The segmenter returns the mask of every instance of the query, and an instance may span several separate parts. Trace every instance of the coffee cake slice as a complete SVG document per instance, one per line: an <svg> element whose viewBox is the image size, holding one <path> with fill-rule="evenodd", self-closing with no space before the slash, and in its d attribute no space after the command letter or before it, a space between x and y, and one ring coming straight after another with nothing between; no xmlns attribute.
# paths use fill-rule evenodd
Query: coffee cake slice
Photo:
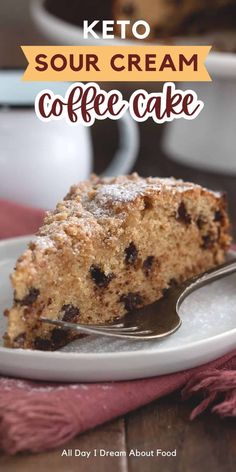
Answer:
<svg viewBox="0 0 236 472"><path fill-rule="evenodd" d="M13 307L5 312L8 317L8 327L5 336L5 347L47 350L58 349L79 335L74 332L65 330L40 322L40 317L85 323L95 323L108 322L134 309L150 303L161 297L169 287L210 268L224 261L226 251L230 243L229 222L226 210L225 196L205 189L197 185L173 179L149 178L141 178L136 174L114 178L101 178L94 176L89 180L72 187L65 199L57 205L55 211L47 213L44 223L35 239L17 262L15 270L11 277L14 293Z"/></svg>

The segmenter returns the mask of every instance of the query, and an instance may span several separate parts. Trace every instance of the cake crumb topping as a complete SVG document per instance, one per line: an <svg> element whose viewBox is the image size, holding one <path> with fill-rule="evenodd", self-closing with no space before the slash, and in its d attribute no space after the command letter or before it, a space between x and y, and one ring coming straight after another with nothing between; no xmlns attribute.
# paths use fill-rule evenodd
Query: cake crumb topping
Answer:
<svg viewBox="0 0 236 472"><path fill-rule="evenodd" d="M64 241L79 235L80 233L88 237L93 233L100 230L100 226L104 219L115 217L122 219L127 210L127 207L135 203L137 199L154 196L170 191L174 196L177 192L181 194L189 191L198 190L199 192L206 191L201 186L173 178L155 178L151 177L145 178L140 177L136 172L128 176L110 177L101 178L93 174L90 179L73 186L71 188L65 199L58 204L55 211L47 213L44 223L38 234L35 242L40 250L47 250L59 245ZM216 197L220 198L220 194L215 192L210 192Z"/></svg>

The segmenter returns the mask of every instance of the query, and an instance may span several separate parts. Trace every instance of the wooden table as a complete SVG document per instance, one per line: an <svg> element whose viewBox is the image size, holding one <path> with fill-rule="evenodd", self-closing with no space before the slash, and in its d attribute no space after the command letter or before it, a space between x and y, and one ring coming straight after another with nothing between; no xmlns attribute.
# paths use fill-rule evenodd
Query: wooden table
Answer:
<svg viewBox="0 0 236 472"><path fill-rule="evenodd" d="M183 403L178 392L148 405L136 411L75 438L62 447L52 451L35 455L27 454L20 454L14 457L1 456L0 461L0 470L7 472L42 472L48 470L75 472L91 471L102 472L108 471L117 472L152 472L156 471L167 472L234 472L236 468L236 438L235 421L230 419L221 420L207 412L193 422L189 422L189 415L194 406L194 401ZM174 176L192 180L206 186L216 189L223 189L228 191L230 211L233 224L233 232L236 237L236 177L224 177L196 171L173 163L159 150L164 126L157 126L150 121L140 125L141 145L139 156L135 170L143 175ZM142 450L160 449L169 450L177 449L177 457L171 458L100 457L88 459L77 457L61 457L62 448L68 448L85 450L102 449L110 451L128 450L135 448ZM95 165L97 172L101 171L109 161L116 147L117 136L115 124L108 121L98 123L93 126L94 149L96 160ZM22 63L22 59L16 53L16 59L14 63L18 65ZM3 61L4 51L0 57L1 64L10 65L8 60Z"/></svg>

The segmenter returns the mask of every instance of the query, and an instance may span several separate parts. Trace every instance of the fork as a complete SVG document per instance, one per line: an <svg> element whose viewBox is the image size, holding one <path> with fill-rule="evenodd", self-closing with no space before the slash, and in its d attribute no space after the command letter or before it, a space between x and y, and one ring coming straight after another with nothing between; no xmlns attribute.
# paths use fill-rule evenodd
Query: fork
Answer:
<svg viewBox="0 0 236 472"><path fill-rule="evenodd" d="M183 302L190 293L211 282L236 272L236 259L235 259L207 271L186 281L178 287L169 289L166 295L153 303L132 311L112 323L102 324L86 324L66 322L61 320L56 320L45 318L39 319L44 323L55 325L65 329L74 330L83 333L107 336L124 339L142 340L161 339L174 333L181 325L181 320L179 316L179 311Z"/></svg>

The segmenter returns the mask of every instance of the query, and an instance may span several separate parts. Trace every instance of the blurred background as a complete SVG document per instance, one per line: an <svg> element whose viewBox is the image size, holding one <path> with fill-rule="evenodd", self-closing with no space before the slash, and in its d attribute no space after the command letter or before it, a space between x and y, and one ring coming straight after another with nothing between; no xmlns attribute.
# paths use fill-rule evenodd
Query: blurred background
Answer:
<svg viewBox="0 0 236 472"><path fill-rule="evenodd" d="M171 176L193 181L207 187L227 192L234 236L236 236L236 163L235 151L236 115L236 0L187 0L169 2L162 0L90 0L83 1L76 0L0 0L0 72L23 68L27 65L19 45L26 44L86 44L82 37L81 26L84 19L136 19L146 19L151 25L151 40L172 44L179 43L213 44L213 49L208 62L208 69L213 79L212 83L177 84L182 88L193 88L205 103L205 108L194 122L181 120L165 125L157 125L150 120L137 125L138 129L131 132L130 139L136 141L132 152L138 155L131 169L145 176ZM27 128L22 128L25 114L29 113L30 103L18 103L17 98L9 105L1 92L0 100L0 199L9 198L9 192L3 192L3 187L11 188L13 181L9 177L5 186L1 182L1 171L6 167L10 152L16 154L13 158L17 160L16 148L6 146L6 132L4 135L4 125L7 110L9 114L9 129L12 140L21 138L18 145L31 160L34 154L33 143L31 150L27 143L34 126L33 114L27 122ZM117 123L107 120L93 124L89 134L89 144L93 158L92 169L98 173L103 172L110 163L117 149L119 140ZM142 84L124 83L120 84L106 83L101 85L105 88L119 88L127 99L135 88L144 88L148 91L158 91L163 84L158 83ZM54 142L59 156L63 143L63 136L66 136L65 152L72 147L74 137L70 137L64 128L54 134ZM72 185L78 178L75 171L70 178ZM51 176L49 183L52 190L56 183ZM32 176L32 169L29 165L28 182ZM49 154L47 155L47 166L51 166ZM44 133L47 140L45 127L39 131ZM79 146L76 152L80 153L83 146ZM7 84L4 77L1 87ZM35 144L35 127L33 140ZM34 184L37 180L37 171ZM29 198L28 205L32 204Z"/></svg>

